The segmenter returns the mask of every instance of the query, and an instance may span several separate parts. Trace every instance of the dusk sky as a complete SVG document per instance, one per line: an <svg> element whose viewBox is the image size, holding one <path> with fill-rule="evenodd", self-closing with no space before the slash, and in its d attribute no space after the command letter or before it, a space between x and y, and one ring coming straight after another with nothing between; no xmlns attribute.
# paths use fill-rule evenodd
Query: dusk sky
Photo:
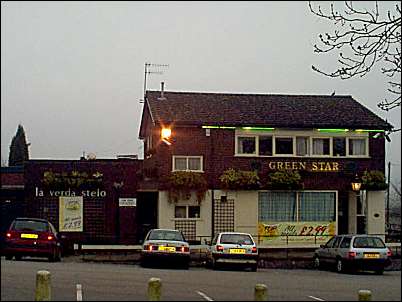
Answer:
<svg viewBox="0 0 402 302"><path fill-rule="evenodd" d="M336 68L336 58L332 55L321 55L313 53L313 45L318 43L318 34L333 30L333 24L314 15L309 10L307 2L120 2L37 2L1 1L1 162L7 162L10 144L19 124L23 124L30 147L30 159L79 159L82 154L96 153L97 158L115 158L120 154L137 154L143 159L143 144L138 138L142 107L145 63L168 64L168 68L162 68L163 74L151 74L146 85L150 90L160 89L160 82L164 81L166 91L217 92L275 94L317 94L330 95L334 91L339 95L349 95L398 129L401 128L401 106L388 112L379 109L376 104L391 95L387 93L387 79L377 66L366 76L348 80L329 78L312 71L312 64L330 72ZM401 171L401 131L391 134L392 143L386 143L386 162L391 161L393 183L399 183ZM381 12L395 9L396 1L380 2ZM356 7L374 8L374 1L357 2ZM321 5L323 9L328 10L330 2L312 2L314 6Z"/></svg>

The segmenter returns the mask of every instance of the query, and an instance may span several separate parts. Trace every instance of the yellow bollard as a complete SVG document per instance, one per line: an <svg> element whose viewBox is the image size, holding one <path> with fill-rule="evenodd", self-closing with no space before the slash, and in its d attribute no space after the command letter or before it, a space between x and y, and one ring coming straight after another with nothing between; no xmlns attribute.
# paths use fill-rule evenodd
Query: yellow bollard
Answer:
<svg viewBox="0 0 402 302"><path fill-rule="evenodd" d="M51 301L51 277L50 272L42 270L37 272L36 279L35 300L36 301Z"/></svg>
<svg viewBox="0 0 402 302"><path fill-rule="evenodd" d="M370 290L359 290L358 295L358 301L371 301L372 299L372 295Z"/></svg>
<svg viewBox="0 0 402 302"><path fill-rule="evenodd" d="M256 284L255 286L254 297L254 301L267 301L267 286L264 284Z"/></svg>
<svg viewBox="0 0 402 302"><path fill-rule="evenodd" d="M158 278L150 278L148 282L148 300L151 301L160 301L161 295L161 280Z"/></svg>

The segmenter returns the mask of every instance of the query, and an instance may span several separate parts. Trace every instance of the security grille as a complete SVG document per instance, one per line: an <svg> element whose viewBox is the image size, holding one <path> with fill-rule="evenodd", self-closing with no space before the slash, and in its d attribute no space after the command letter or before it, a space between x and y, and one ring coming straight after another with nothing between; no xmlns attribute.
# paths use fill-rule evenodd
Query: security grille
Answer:
<svg viewBox="0 0 402 302"><path fill-rule="evenodd" d="M234 200L232 199L228 199L225 201L221 201L221 199L215 199L214 206L214 233L216 234L219 232L227 232L234 231Z"/></svg>
<svg viewBox="0 0 402 302"><path fill-rule="evenodd" d="M183 234L186 240L196 240L196 222L194 221L175 221L175 228L176 230L180 230Z"/></svg>

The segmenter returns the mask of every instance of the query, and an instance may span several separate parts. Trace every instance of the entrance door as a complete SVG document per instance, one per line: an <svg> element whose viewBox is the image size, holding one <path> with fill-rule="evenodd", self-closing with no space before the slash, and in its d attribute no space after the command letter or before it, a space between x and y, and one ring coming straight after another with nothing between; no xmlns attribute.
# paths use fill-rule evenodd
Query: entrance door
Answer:
<svg viewBox="0 0 402 302"><path fill-rule="evenodd" d="M143 241L147 233L150 229L157 228L157 214L158 196L158 192L138 192L137 207L137 219L138 223L137 234L138 241Z"/></svg>

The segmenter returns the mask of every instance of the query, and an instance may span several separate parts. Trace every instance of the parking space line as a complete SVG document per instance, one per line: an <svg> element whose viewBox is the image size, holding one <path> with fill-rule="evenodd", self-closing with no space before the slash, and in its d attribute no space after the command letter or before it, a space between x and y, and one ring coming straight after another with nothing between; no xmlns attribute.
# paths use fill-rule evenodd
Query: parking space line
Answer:
<svg viewBox="0 0 402 302"><path fill-rule="evenodd" d="M76 287L77 302L78 301L82 301L82 286L81 284L77 284Z"/></svg>
<svg viewBox="0 0 402 302"><path fill-rule="evenodd" d="M312 296L307 296L310 298L314 299L318 301L325 301L325 300Z"/></svg>
<svg viewBox="0 0 402 302"><path fill-rule="evenodd" d="M199 291L195 291L206 300L209 301L215 301L211 298L209 297L204 293Z"/></svg>

